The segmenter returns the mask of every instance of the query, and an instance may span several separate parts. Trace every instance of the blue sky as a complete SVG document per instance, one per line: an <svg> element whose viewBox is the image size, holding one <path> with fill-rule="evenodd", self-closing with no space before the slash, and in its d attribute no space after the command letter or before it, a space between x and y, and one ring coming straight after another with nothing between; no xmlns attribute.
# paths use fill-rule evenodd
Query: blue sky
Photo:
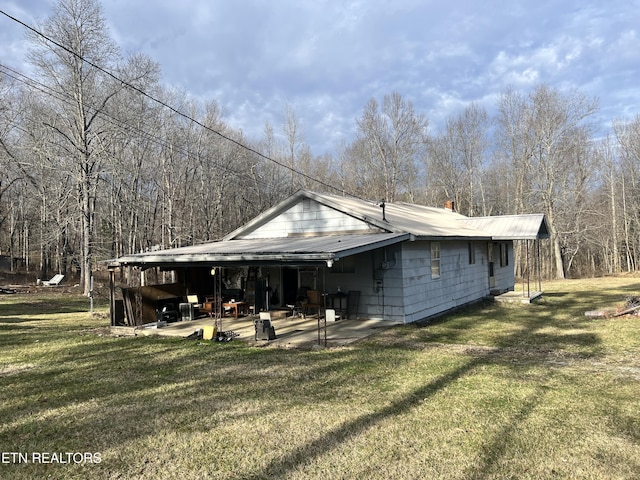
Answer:
<svg viewBox="0 0 640 480"><path fill-rule="evenodd" d="M113 37L124 53L144 52L161 65L164 83L204 99L216 99L223 109L227 123L255 139L261 136L267 121L281 134L286 102L292 106L303 129L304 138L315 155L334 152L341 141L353 141L356 121L369 99L397 91L430 120L430 132L438 131L446 117L457 114L474 100L493 112L499 94L509 86L526 93L541 82L562 90L575 89L600 100L599 134L607 134L612 120L631 118L640 113L640 0L451 1L277 0L103 0L102 7ZM25 29L0 15L1 62L24 71ZM0 9L31 25L50 14L53 0L0 0Z"/></svg>

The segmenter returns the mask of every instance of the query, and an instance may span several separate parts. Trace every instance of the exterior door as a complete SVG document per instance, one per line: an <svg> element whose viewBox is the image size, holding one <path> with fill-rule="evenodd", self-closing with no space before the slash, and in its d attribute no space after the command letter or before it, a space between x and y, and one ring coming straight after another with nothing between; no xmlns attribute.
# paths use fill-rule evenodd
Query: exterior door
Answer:
<svg viewBox="0 0 640 480"><path fill-rule="evenodd" d="M298 288L298 270L295 268L282 268L282 282L283 298L284 304L295 305L296 301L296 297Z"/></svg>

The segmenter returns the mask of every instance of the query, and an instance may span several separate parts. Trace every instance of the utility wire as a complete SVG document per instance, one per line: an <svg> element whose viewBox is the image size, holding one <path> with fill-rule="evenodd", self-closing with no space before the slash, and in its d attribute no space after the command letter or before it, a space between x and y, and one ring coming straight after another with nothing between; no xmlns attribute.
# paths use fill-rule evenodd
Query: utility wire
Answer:
<svg viewBox="0 0 640 480"><path fill-rule="evenodd" d="M191 117L152 95L122 79L104 68L86 59L82 56L68 47L52 39L31 26L0 9L0 13L46 40L76 57L80 60L129 88L178 115L238 146L268 161L275 163L279 166L339 193L344 193L344 190L336 187L280 162L216 130Z"/></svg>
<svg viewBox="0 0 640 480"><path fill-rule="evenodd" d="M123 122L114 116L104 111L100 111L93 105L87 104L88 108L107 120L111 124L125 132L133 132L163 148L169 147L181 153L186 157L197 160L193 153L180 146L140 128ZM3 73L6 77L10 78L46 95L50 96L68 105L73 105L74 99L70 94L58 91L51 87L22 73L15 69L0 63L0 68L5 70ZM226 173L232 173L244 177L265 187L274 188L274 185L263 180L259 180L249 177L245 173L232 168L228 165L223 165L219 161L213 160L212 165L221 169Z"/></svg>

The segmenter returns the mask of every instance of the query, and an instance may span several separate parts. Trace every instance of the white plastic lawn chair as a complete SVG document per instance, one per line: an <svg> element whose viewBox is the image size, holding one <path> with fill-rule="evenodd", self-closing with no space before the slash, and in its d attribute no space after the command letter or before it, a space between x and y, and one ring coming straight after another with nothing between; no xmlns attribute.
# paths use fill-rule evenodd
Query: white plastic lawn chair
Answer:
<svg viewBox="0 0 640 480"><path fill-rule="evenodd" d="M57 274L48 281L43 281L42 284L44 286L58 286L63 279L64 279L64 275L62 274Z"/></svg>

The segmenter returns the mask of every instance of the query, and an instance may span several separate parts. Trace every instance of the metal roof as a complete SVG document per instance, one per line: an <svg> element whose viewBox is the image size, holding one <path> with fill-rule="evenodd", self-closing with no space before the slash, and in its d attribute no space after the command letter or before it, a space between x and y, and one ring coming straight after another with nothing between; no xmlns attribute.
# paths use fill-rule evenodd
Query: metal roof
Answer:
<svg viewBox="0 0 640 480"><path fill-rule="evenodd" d="M302 190L256 217L251 221L224 237L225 240L236 239L267 223L300 201L304 198L309 198L319 203L361 220L384 231L396 233L408 233L420 239L437 240L469 239L484 240L490 240L491 236L473 226L457 221L468 217L449 210L401 202L397 203L386 203L384 209L379 204L355 198L314 192Z"/></svg>
<svg viewBox="0 0 640 480"><path fill-rule="evenodd" d="M411 238L410 234L394 233L384 234L336 235L313 237L289 237L253 240L226 240L184 247L134 254L121 257L110 265L115 266L126 265L137 266L185 266L195 264L208 264L212 266L258 264L318 264L335 262L341 258L401 242Z"/></svg>
<svg viewBox="0 0 640 480"><path fill-rule="evenodd" d="M549 238L549 231L544 214L525 214L523 215L514 215L479 217L464 217L462 221L466 224L483 231L487 232L495 240L521 240L542 239Z"/></svg>
<svg viewBox="0 0 640 480"><path fill-rule="evenodd" d="M409 240L510 240L547 238L550 234L543 214L484 217L470 218L448 210L406 203L387 203L383 208L378 204L350 197L345 197L302 190L274 206L219 241L185 247L127 255L111 262L112 266L125 265L148 266L228 265L267 264L309 265L328 264L344 257ZM376 227L380 233L358 233L315 236L286 236L274 238L247 239L243 237L272 220L307 197L312 200Z"/></svg>

